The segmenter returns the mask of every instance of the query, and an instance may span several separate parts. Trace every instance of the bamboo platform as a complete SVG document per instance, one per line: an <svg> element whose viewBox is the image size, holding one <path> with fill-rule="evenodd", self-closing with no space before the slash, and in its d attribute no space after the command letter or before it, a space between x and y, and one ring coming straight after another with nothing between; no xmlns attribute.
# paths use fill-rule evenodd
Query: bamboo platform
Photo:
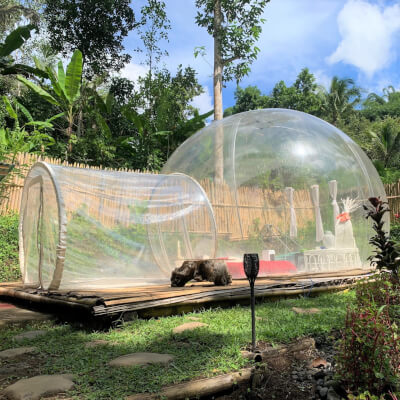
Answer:
<svg viewBox="0 0 400 400"><path fill-rule="evenodd" d="M168 285L164 285L118 289L60 291L45 291L30 287L25 287L20 283L0 283L0 300L14 301L23 304L45 309L51 308L53 312L63 313L67 310L74 315L83 314L94 318L121 319L129 319L129 316L152 317L170 315L194 310L215 305L247 304L249 300L249 286L247 280L234 280L231 286L216 286L207 282L192 282L181 288L173 288ZM343 289L355 283L355 281L366 276L370 271L364 269L348 271L340 274L336 273L302 274L287 276L271 276L267 278L256 279L255 292L257 298L298 295L309 295L324 291Z"/></svg>

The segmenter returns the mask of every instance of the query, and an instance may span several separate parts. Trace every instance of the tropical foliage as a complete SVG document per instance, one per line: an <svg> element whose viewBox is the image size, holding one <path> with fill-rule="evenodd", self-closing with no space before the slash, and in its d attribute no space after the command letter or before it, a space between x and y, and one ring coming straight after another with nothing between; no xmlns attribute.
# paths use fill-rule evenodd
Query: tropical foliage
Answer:
<svg viewBox="0 0 400 400"><path fill-rule="evenodd" d="M16 134L28 137L28 151L38 151L37 140L43 140L40 150L49 155L86 164L144 169L159 169L175 149L189 136L202 127L211 113L201 114L190 104L203 90L197 79L196 71L191 67L179 66L175 73L160 66L167 54L165 47L171 25L164 0L145 0L135 13L127 0L111 0L107 2L44 0L33 0L28 3L15 0L0 0L0 23L5 31L0 44L0 96L6 96L9 106L4 101L0 101L0 125L5 139L17 143ZM400 114L400 93L392 86L383 89L383 94L366 93L347 77L333 77L327 88L318 85L314 74L307 68L303 68L291 84L281 80L267 93L255 86L237 87L235 94L235 104L224 111L225 116L249 110L273 107L293 109L313 114L335 125L353 138L374 162L384 181L389 182L399 178ZM263 22L261 15L269 1L252 0L251 7L241 7L245 2L196 0L198 12L194 22L208 31L219 44L219 54L214 64L219 71L219 95L222 90L222 82L234 79L238 81L250 71L250 66L260 50L256 46ZM136 34L137 48L148 72L134 82L115 74L137 53L125 54L122 41L131 30ZM19 128L10 114L10 106L18 114ZM70 61L65 64L54 60L57 53ZM195 54L204 55L205 47L197 47ZM14 54L25 48L23 60ZM38 42L38 32L49 37ZM25 23L12 29L19 20ZM26 51L33 48L31 58ZM98 10L93 14L94 2Z"/></svg>
<svg viewBox="0 0 400 400"><path fill-rule="evenodd" d="M65 157L67 160L71 152L73 144L77 142L77 136L82 131L83 117L83 111L87 104L94 99L94 104L98 103L100 96L95 89L89 84L82 84L82 69L83 65L82 54L78 49L73 54L70 62L65 70L60 60L57 71L51 66L44 66L36 59L37 68L47 75L51 83L51 88L47 91L44 84L38 85L20 75L16 78L44 100L56 107L61 111L50 119L53 120L61 117L65 119L66 125L64 132L67 139ZM109 132L109 129L100 112L94 105L90 111L95 110L100 129Z"/></svg>
<svg viewBox="0 0 400 400"><path fill-rule="evenodd" d="M111 71L119 71L131 58L130 54L122 53L124 49L122 42L129 32L138 25L128 0L110 0L106 1L88 0L45 0L44 17L47 23L50 36L50 43L53 49L65 56L77 49L82 53L83 65L85 76L91 78L97 75L109 75Z"/></svg>

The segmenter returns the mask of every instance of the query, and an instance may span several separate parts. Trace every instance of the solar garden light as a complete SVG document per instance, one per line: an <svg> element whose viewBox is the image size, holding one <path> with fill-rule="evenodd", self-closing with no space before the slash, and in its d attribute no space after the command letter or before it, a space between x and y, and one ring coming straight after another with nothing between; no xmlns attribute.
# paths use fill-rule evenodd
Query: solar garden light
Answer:
<svg viewBox="0 0 400 400"><path fill-rule="evenodd" d="M259 270L259 259L258 254L244 254L244 258L243 263L244 267L244 271L248 280L249 280L251 292L251 302L252 324L252 350L254 353L256 344L255 319L255 300L254 283L257 277Z"/></svg>

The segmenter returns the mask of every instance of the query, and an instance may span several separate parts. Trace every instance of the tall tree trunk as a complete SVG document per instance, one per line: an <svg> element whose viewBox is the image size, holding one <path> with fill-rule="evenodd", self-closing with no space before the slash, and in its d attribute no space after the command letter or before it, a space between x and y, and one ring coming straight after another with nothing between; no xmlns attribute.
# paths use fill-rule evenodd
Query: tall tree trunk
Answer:
<svg viewBox="0 0 400 400"><path fill-rule="evenodd" d="M223 120L222 88L222 83L223 61L221 55L221 46L219 33L221 29L222 19L221 0L215 0L214 7L214 121ZM222 183L224 179L223 150L223 142L224 136L223 127L219 126L216 133L215 142L214 162L215 178L215 183Z"/></svg>

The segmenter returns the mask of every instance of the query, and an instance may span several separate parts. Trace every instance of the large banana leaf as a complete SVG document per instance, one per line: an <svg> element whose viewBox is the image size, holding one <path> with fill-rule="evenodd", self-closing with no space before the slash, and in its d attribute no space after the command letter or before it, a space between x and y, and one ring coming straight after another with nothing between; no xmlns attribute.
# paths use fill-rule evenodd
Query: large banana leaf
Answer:
<svg viewBox="0 0 400 400"><path fill-rule="evenodd" d="M32 82L20 75L18 75L17 78L19 81L23 83L29 88L38 94L38 95L51 104L59 106L59 104L56 99L44 90Z"/></svg>
<svg viewBox="0 0 400 400"><path fill-rule="evenodd" d="M144 130L144 125L142 120L142 116L128 106L126 106L122 108L122 113L129 121L133 123L140 134L142 134Z"/></svg>
<svg viewBox="0 0 400 400"><path fill-rule="evenodd" d="M56 119L60 118L66 115L66 114L67 113L64 112L60 113L51 117L45 121L48 122L49 122L49 123L55 120Z"/></svg>
<svg viewBox="0 0 400 400"><path fill-rule="evenodd" d="M31 25L23 26L19 27L10 33L6 38L4 43L0 47L0 57L6 57L10 55L14 51L20 47L26 40L30 38L30 31L36 27L30 24Z"/></svg>
<svg viewBox="0 0 400 400"><path fill-rule="evenodd" d="M59 60L58 67L58 81L60 86L65 93L65 74L62 62L60 61Z"/></svg>
<svg viewBox="0 0 400 400"><path fill-rule="evenodd" d="M40 129L46 129L44 128L52 129L53 127L54 126L50 123L46 121L34 121L26 123L26 126L34 126L39 128Z"/></svg>
<svg viewBox="0 0 400 400"><path fill-rule="evenodd" d="M77 95L78 96L81 83L82 75L82 54L79 50L75 50L72 57L70 62L67 67L65 81L65 88L66 94L71 103L76 99Z"/></svg>
<svg viewBox="0 0 400 400"><path fill-rule="evenodd" d="M11 118L17 121L18 119L17 113L12 106L11 102L9 100L6 96L3 96L3 101L5 105L6 109L8 113Z"/></svg>
<svg viewBox="0 0 400 400"><path fill-rule="evenodd" d="M47 69L46 70L49 78L52 84L53 89L57 96L61 101L63 103L67 105L67 107L70 102L66 95L65 88L61 87L61 86L55 71L53 67L49 66L45 68Z"/></svg>
<svg viewBox="0 0 400 400"><path fill-rule="evenodd" d="M100 128L107 138L111 138L112 136L111 130L110 129L106 121L102 116L100 113L96 113L96 118L98 125L99 123Z"/></svg>
<svg viewBox="0 0 400 400"><path fill-rule="evenodd" d="M47 73L41 69L22 64L18 64L8 65L8 63L4 63L0 60L0 65L1 75L15 75L20 74L28 76L29 75L34 75L43 78L47 79L48 77Z"/></svg>
<svg viewBox="0 0 400 400"><path fill-rule="evenodd" d="M45 65L43 63L38 57L34 56L33 57L34 63L37 69L39 69L43 71L45 70Z"/></svg>
<svg viewBox="0 0 400 400"><path fill-rule="evenodd" d="M33 118L29 111L28 111L24 105L20 103L16 100L14 100L14 101L18 108L25 116L28 120L28 122L32 122L33 120Z"/></svg>

